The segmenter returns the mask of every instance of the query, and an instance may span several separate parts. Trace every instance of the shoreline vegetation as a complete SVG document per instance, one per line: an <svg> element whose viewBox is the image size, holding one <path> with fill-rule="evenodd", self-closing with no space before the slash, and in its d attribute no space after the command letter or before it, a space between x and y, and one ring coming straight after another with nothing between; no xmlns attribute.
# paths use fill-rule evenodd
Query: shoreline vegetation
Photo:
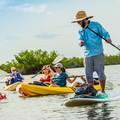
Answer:
<svg viewBox="0 0 120 120"><path fill-rule="evenodd" d="M28 74L34 74L38 72L44 65L52 63L52 62L58 55L57 51L54 51L54 50L49 53L47 51L43 51L40 49L34 51L32 50L30 51L26 50L19 53L17 54L19 55L14 55L15 59L10 60L12 61L7 61L6 64L2 64L0 65L0 69L1 69L9 73L12 66L16 67L18 71L20 71L23 75ZM83 64L83 58L76 57L68 58L64 57L62 61L61 59L61 63L66 67L64 68L73 68L84 67ZM115 65L120 64L120 53L116 54L118 55L105 55L105 65Z"/></svg>

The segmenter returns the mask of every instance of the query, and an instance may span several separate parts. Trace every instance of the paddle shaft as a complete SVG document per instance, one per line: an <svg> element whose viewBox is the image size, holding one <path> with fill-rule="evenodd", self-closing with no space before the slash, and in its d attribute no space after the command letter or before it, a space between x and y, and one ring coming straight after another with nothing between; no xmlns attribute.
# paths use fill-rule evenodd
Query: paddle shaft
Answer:
<svg viewBox="0 0 120 120"><path fill-rule="evenodd" d="M49 67L51 64L55 64L62 60L64 56L63 55L59 55L59 57L58 55L50 65L49 63ZM33 76L30 78L33 78L38 75L38 74L44 70L43 68L42 70L41 70L38 72Z"/></svg>
<svg viewBox="0 0 120 120"><path fill-rule="evenodd" d="M0 82L1 83L5 83L7 82L1 81ZM22 81L17 81L20 82L24 82Z"/></svg>
<svg viewBox="0 0 120 120"><path fill-rule="evenodd" d="M33 76L30 78L33 78L39 74L39 73L43 71L44 70L41 70L38 72Z"/></svg>
<svg viewBox="0 0 120 120"><path fill-rule="evenodd" d="M108 40L106 39L99 34L97 33L93 30L87 26L86 28L88 28L90 30L98 36L105 40L106 41ZM113 44L112 43L108 43L110 44L114 47L120 51L120 48L119 48Z"/></svg>
<svg viewBox="0 0 120 120"><path fill-rule="evenodd" d="M30 78L33 78L43 71L45 69L42 69L33 76ZM50 66L52 64L47 65Z"/></svg>
<svg viewBox="0 0 120 120"><path fill-rule="evenodd" d="M6 82L2 82L2 80L0 83L4 83Z"/></svg>
<svg viewBox="0 0 120 120"><path fill-rule="evenodd" d="M55 79L63 79L66 78L64 79L68 78L81 77L86 76L84 75L73 75L71 76L58 78L52 78Z"/></svg>

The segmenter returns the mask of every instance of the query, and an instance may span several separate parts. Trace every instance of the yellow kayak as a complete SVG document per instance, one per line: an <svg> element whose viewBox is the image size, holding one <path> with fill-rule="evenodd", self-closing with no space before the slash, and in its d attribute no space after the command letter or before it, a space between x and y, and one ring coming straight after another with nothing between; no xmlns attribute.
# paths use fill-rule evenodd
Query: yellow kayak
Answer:
<svg viewBox="0 0 120 120"><path fill-rule="evenodd" d="M12 84L11 84L7 86L5 86L4 90L7 91L15 91L17 86L23 82L17 82Z"/></svg>
<svg viewBox="0 0 120 120"><path fill-rule="evenodd" d="M20 85L22 86L19 88L19 92L24 95L27 96L33 96L46 95L50 95L63 94L68 93L72 93L75 91L70 87L56 87L42 86L37 85L27 84L24 83Z"/></svg>
<svg viewBox="0 0 120 120"><path fill-rule="evenodd" d="M102 90L101 89L101 87L100 83L96 85L93 85L94 88L98 91Z"/></svg>
<svg viewBox="0 0 120 120"><path fill-rule="evenodd" d="M51 87L47 86L42 86L30 84L22 83L20 88L19 89L19 93L25 96L33 96L48 95L55 95L60 94L73 93L74 91L75 90L71 87L55 87L49 86ZM94 85L95 89L100 90L101 89L100 85Z"/></svg>

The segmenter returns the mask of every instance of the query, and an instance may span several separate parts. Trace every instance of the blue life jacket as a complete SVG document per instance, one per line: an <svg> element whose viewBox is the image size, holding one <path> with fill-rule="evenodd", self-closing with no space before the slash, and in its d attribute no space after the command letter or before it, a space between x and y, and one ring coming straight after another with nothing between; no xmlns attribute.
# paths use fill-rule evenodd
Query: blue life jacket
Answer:
<svg viewBox="0 0 120 120"><path fill-rule="evenodd" d="M16 75L12 73L10 76L13 77L13 76L16 77L12 79L10 84L12 84L19 81L22 81L22 77L20 76L20 72L17 72Z"/></svg>

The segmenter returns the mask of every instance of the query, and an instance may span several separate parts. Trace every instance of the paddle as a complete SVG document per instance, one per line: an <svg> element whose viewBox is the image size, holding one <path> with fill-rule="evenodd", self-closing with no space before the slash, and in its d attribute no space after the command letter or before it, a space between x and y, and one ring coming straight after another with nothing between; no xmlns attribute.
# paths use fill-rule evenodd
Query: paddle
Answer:
<svg viewBox="0 0 120 120"><path fill-rule="evenodd" d="M2 79L9 75L10 74L0 69L0 79ZM6 82L0 81L0 83L4 83Z"/></svg>
<svg viewBox="0 0 120 120"><path fill-rule="evenodd" d="M84 75L73 75L71 76L58 78L52 78L55 79L61 79L68 78L81 77L86 76ZM82 80L85 82L86 80L83 78Z"/></svg>
<svg viewBox="0 0 120 120"><path fill-rule="evenodd" d="M88 26L84 27L87 28L97 35L101 38L105 40L106 41L108 40L106 39L99 34L97 33L89 27ZM114 47L120 51L120 48L119 48L112 43L108 43L110 44Z"/></svg>
<svg viewBox="0 0 120 120"><path fill-rule="evenodd" d="M0 69L0 77L4 75L7 76L10 74Z"/></svg>
<svg viewBox="0 0 120 120"><path fill-rule="evenodd" d="M6 82L0 81L0 83L4 83Z"/></svg>
<svg viewBox="0 0 120 120"><path fill-rule="evenodd" d="M64 55L62 54L60 55L58 55L51 64L48 65L54 64L53 65L61 61L64 57ZM33 76L30 78L33 78L39 74L39 73L43 71L43 69L39 71Z"/></svg>

